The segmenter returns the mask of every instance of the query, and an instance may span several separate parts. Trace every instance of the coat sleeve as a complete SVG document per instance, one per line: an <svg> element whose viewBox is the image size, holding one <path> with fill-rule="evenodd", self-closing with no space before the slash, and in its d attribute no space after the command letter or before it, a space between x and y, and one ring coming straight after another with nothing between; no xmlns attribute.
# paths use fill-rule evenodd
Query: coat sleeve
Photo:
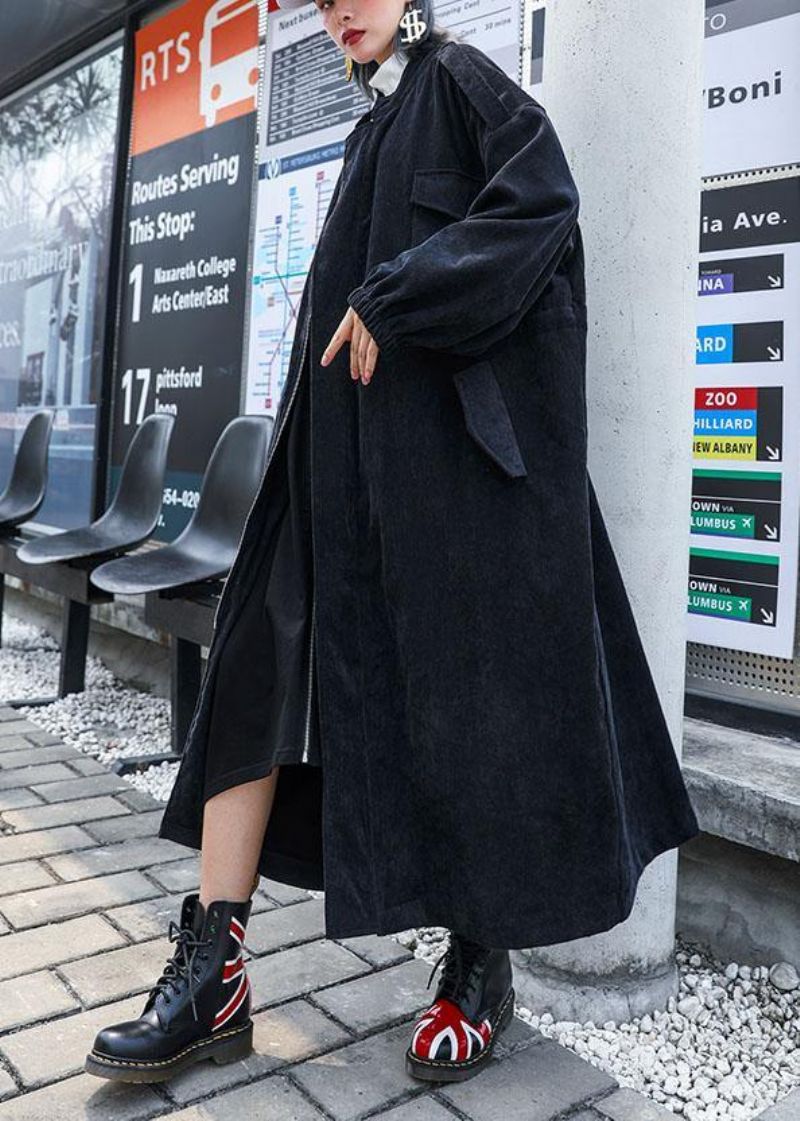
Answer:
<svg viewBox="0 0 800 1121"><path fill-rule="evenodd" d="M453 221L421 243L374 267L347 298L383 352L390 354L404 347L423 347L471 357L489 349L513 330L546 287L572 237L579 211L579 195L554 127L542 106L530 97L489 58L472 45L458 44L458 49L441 58L442 80L454 83L452 90L485 169L485 182L462 220Z"/></svg>

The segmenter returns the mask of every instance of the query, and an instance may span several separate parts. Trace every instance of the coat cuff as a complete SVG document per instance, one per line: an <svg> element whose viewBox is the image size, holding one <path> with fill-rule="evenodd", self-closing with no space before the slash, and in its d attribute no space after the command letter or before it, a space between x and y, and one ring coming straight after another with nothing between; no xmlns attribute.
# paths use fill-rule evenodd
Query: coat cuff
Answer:
<svg viewBox="0 0 800 1121"><path fill-rule="evenodd" d="M368 330L375 340L382 353L390 356L403 348L399 339L386 325L385 321L370 294L367 286L363 285L352 290L346 299L348 303L360 317Z"/></svg>

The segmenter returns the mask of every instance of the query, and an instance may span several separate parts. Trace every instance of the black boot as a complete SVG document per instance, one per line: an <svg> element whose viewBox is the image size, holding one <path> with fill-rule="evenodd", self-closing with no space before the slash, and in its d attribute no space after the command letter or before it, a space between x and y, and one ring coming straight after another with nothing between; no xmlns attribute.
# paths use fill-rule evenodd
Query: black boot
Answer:
<svg viewBox="0 0 800 1121"><path fill-rule="evenodd" d="M179 944L149 995L140 1018L107 1027L99 1032L85 1062L85 1070L101 1077L123 1081L150 1082L164 1081L189 1065L208 1057L221 1064L246 1057L252 1050L251 991L241 950L252 901L213 901L205 912L195 892L184 897L179 928L170 920L169 939Z"/></svg>
<svg viewBox="0 0 800 1121"><path fill-rule="evenodd" d="M472 1077L489 1061L497 1035L512 1018L514 1005L511 964L508 950L488 948L450 931L448 947L434 965L427 985L444 957L444 967L434 1002L415 1020L411 1043L406 1052L406 1071L419 1079L437 1081L460 1081Z"/></svg>

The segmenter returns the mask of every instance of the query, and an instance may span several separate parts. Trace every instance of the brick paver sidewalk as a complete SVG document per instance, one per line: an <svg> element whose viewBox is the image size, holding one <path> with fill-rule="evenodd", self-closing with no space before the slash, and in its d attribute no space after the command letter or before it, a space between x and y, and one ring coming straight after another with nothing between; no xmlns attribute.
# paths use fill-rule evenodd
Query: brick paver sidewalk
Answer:
<svg viewBox="0 0 800 1121"><path fill-rule="evenodd" d="M666 1121L675 1117L515 1018L500 1038L490 1066L465 1084L426 1086L405 1073L403 1056L415 1015L433 999L426 984L431 968L390 937L368 936L340 941L325 939L322 899L265 878L256 896L245 940L254 997L255 1053L243 1062L221 1066L206 1061L157 1087L105 1082L83 1072L83 1060L97 1029L137 1015L172 949L166 937L169 918L177 920L182 895L198 887L199 855L156 836L162 806L93 760L0 707L0 1121L60 1121L64 1117L112 1121L168 1116L176 1121L235 1118L239 1121L354 1121L367 1116L396 1121Z"/></svg>

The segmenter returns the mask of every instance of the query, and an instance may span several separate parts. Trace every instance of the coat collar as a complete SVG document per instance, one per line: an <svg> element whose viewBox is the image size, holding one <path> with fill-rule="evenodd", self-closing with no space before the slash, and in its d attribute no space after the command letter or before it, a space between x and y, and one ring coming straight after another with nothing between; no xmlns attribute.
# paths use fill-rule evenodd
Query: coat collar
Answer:
<svg viewBox="0 0 800 1121"><path fill-rule="evenodd" d="M369 84L380 94L387 96L391 94L397 87L408 60L408 56L402 52L395 51L382 63L378 67L375 72L369 80Z"/></svg>
<svg viewBox="0 0 800 1121"><path fill-rule="evenodd" d="M412 53L408 52L400 69L400 76L391 95L376 96L372 102L370 107L355 123L353 130L348 138L348 144L353 135L364 126L383 114L391 115L401 103L414 83L415 72L419 70L436 55L443 44L435 44L430 47L425 43L421 48ZM393 56L380 66L386 65Z"/></svg>

